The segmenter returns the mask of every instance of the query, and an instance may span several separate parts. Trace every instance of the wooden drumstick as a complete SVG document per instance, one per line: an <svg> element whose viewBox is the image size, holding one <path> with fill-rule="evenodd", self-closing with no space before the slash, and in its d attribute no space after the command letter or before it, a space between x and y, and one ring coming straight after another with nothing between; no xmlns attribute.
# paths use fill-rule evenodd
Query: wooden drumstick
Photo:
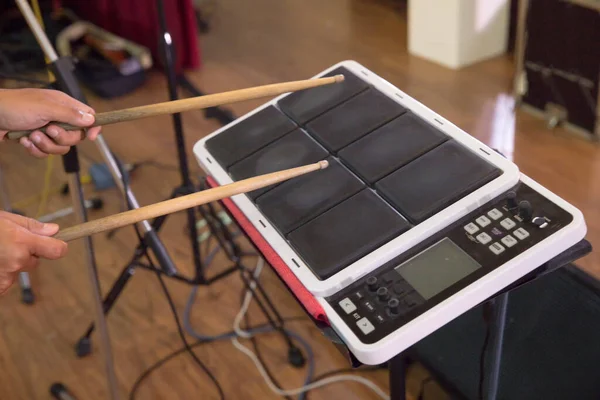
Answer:
<svg viewBox="0 0 600 400"><path fill-rule="evenodd" d="M337 76L273 84L197 97L172 101L101 113L95 114L95 122L85 129L96 126L103 126L128 121L167 114L173 114L193 110L201 109L271 96L337 83L344 81L344 75L335 75ZM84 128L64 123L51 123L36 130L44 132L49 125L56 125L68 131L78 131ZM14 140L31 134L34 130L8 132L7 137Z"/></svg>
<svg viewBox="0 0 600 400"><path fill-rule="evenodd" d="M111 230L187 209L240 194L249 192L318 170L328 168L328 162L324 160L317 163L258 176L188 195L176 198L91 221L59 231L55 237L66 242L105 231Z"/></svg>

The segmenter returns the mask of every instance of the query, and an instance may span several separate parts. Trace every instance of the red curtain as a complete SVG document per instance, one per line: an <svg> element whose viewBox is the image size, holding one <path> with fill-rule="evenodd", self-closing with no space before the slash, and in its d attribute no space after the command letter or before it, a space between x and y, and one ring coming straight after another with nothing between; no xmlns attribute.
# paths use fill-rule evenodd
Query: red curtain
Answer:
<svg viewBox="0 0 600 400"><path fill-rule="evenodd" d="M157 14L156 0L59 0L55 4L72 10L82 19L86 20L110 32L149 48L152 53L155 66L161 67L161 60L159 56L158 40L161 32ZM167 27L175 47L175 64L178 74L185 69L195 69L200 67L201 61L201 54L199 46L197 26L192 0L163 0Z"/></svg>

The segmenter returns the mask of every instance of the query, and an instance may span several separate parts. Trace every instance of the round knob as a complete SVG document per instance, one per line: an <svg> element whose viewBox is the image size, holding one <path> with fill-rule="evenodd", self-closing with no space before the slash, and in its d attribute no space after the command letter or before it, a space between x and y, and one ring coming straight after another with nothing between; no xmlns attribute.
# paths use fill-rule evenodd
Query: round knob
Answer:
<svg viewBox="0 0 600 400"><path fill-rule="evenodd" d="M513 191L512 191L508 193L507 194L506 202L508 210L509 209L514 209L518 207L517 196L515 192Z"/></svg>
<svg viewBox="0 0 600 400"><path fill-rule="evenodd" d="M367 278L366 282L369 290L373 291L377 290L378 286L377 284L378 282L377 277L373 276L372 276L368 278Z"/></svg>
<svg viewBox="0 0 600 400"><path fill-rule="evenodd" d="M530 221L533 213L531 204L527 201L522 201L519 203L518 210L518 215L525 221Z"/></svg>
<svg viewBox="0 0 600 400"><path fill-rule="evenodd" d="M393 298L388 301L387 306L391 314L398 314L400 311L400 306L399 308L400 303L398 299L394 298Z"/></svg>
<svg viewBox="0 0 600 400"><path fill-rule="evenodd" d="M380 287L377 291L377 295L379 300L382 301L386 301L390 296L388 289L385 287Z"/></svg>

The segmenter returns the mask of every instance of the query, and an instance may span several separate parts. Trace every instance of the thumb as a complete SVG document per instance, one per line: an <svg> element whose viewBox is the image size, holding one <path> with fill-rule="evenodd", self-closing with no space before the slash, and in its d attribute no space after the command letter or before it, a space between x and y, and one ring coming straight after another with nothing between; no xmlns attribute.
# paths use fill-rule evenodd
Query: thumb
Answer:
<svg viewBox="0 0 600 400"><path fill-rule="evenodd" d="M7 219L21 226L26 229L32 233L39 235L47 236L51 236L57 233L60 227L56 224L50 223L43 223L32 218L25 217L20 215L6 212L1 212L0 217L1 218Z"/></svg>
<svg viewBox="0 0 600 400"><path fill-rule="evenodd" d="M42 236L38 236L31 234L27 236L26 244L29 248L31 254L35 256L47 259L54 260L64 257L68 251L68 247L66 242L54 238Z"/></svg>

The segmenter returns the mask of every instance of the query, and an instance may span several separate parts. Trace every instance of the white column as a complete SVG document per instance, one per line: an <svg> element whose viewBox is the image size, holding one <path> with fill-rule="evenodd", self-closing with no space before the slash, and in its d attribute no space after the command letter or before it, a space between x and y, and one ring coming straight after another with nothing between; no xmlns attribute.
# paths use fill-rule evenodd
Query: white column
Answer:
<svg viewBox="0 0 600 400"><path fill-rule="evenodd" d="M458 69L480 61L500 55L506 51L508 37L510 0L409 0L408 7L408 48L410 54L427 59L453 69Z"/></svg>

